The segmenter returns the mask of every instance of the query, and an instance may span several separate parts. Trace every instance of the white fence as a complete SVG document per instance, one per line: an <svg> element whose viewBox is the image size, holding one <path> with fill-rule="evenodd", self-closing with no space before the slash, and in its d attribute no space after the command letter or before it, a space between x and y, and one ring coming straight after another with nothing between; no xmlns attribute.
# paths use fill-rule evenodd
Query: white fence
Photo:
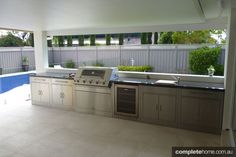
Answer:
<svg viewBox="0 0 236 157"><path fill-rule="evenodd" d="M0 72L2 71L3 74L18 72L22 71L22 57L25 56L29 58L29 69L31 70L35 69L35 64L34 49L30 47L23 47L25 48L19 47L14 48L10 47L8 48L0 48L0 68L1 68Z"/></svg>
<svg viewBox="0 0 236 157"><path fill-rule="evenodd" d="M81 47L57 47L49 48L49 64L53 65L58 64L65 66L65 64L68 60L72 60L76 63L76 67L83 65L93 65L97 63L102 63L106 66L129 65L132 57L135 61L135 65L149 65L153 67L153 71L157 72L170 73L190 73L188 60L190 51L203 46L201 45L147 45L141 46L103 46ZM22 68L21 64L21 60L23 56L27 56L29 58L30 66L30 70L36 69L35 68L34 48L0 48L0 68L2 68L4 73L8 73L19 72ZM219 59L219 63L224 64L224 57L225 51L223 47L221 56Z"/></svg>
<svg viewBox="0 0 236 157"><path fill-rule="evenodd" d="M153 71L157 72L166 73L192 73L189 69L189 52L197 48L202 47L202 45L154 45L156 46L150 45L146 45L144 46L115 46L81 47L54 47L49 50L49 64L59 64L65 67L65 63L69 60L73 60L76 64L76 67L83 65L93 65L97 63L97 62L102 63L106 66L129 65L132 57L135 61L135 65L149 65L153 67ZM223 47L222 53L219 59L219 64L224 64L225 51Z"/></svg>

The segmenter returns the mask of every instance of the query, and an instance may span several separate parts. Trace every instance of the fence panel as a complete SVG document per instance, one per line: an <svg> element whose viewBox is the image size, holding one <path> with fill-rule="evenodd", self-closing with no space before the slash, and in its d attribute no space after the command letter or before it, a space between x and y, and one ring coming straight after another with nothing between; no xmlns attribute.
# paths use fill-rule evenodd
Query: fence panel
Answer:
<svg viewBox="0 0 236 157"><path fill-rule="evenodd" d="M10 51L12 50L3 51L5 52L1 51L0 54L1 57L0 62L1 62L0 65L3 69L3 74L9 73L13 73L16 72L21 71L22 68L21 67L22 64L21 59L22 58L20 49L17 50L13 49L15 50Z"/></svg>
<svg viewBox="0 0 236 157"><path fill-rule="evenodd" d="M75 67L78 67L77 54L77 48L75 47L71 47L69 48L61 48L61 60L60 65L64 67L66 67L66 63L70 60L71 60L75 63Z"/></svg>
<svg viewBox="0 0 236 157"><path fill-rule="evenodd" d="M118 65L120 65L120 48L118 47L111 47L109 48L103 47L97 49L97 62L100 63L104 64L104 66L107 66L114 67Z"/></svg>
<svg viewBox="0 0 236 157"><path fill-rule="evenodd" d="M52 49L53 55L52 53L53 58L52 61L53 59L53 64L56 65L60 65L61 63L61 51L59 47L56 47ZM49 60L51 60L50 58Z"/></svg>
<svg viewBox="0 0 236 157"><path fill-rule="evenodd" d="M53 65L54 63L54 56L53 49L52 48L48 48L48 58L49 66Z"/></svg>
<svg viewBox="0 0 236 157"><path fill-rule="evenodd" d="M121 60L121 65L131 65L130 59L131 60L133 58L135 62L134 61L134 65L138 65L143 66L141 65L146 65L150 64L147 62L149 62L148 55L149 48L146 46L131 46L129 47L121 47L121 55L120 53L121 57L120 56Z"/></svg>
<svg viewBox="0 0 236 157"><path fill-rule="evenodd" d="M96 51L96 47L91 47L93 48L87 47L89 48L85 47L83 48L78 48L77 61L78 59L78 65L81 66L85 65L90 66L94 64L96 64L96 58L97 60Z"/></svg>
<svg viewBox="0 0 236 157"><path fill-rule="evenodd" d="M175 49L170 49L159 47L155 48L150 49L150 63L149 65L153 67L153 71L161 73L172 73L176 72L177 53Z"/></svg>
<svg viewBox="0 0 236 157"><path fill-rule="evenodd" d="M24 49L26 48L22 49L22 56L28 57L29 61L29 70L35 70L35 62L34 49L30 48L31 49Z"/></svg>

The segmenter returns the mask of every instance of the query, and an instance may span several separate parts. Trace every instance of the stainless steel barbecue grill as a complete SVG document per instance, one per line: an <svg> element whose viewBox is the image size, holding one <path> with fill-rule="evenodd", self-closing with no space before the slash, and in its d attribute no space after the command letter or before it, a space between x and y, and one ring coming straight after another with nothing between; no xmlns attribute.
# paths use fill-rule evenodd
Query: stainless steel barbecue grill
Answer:
<svg viewBox="0 0 236 157"><path fill-rule="evenodd" d="M102 115L111 116L113 115L114 107L112 99L112 79L118 78L117 77L117 68L99 67L82 67L78 69L74 79L74 106L75 110L79 112L97 114Z"/></svg>

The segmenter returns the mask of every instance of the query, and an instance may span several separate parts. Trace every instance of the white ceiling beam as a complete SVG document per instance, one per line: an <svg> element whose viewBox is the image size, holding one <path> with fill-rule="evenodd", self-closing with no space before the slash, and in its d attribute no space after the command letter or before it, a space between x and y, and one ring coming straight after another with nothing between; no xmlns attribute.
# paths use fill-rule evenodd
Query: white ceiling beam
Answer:
<svg viewBox="0 0 236 157"><path fill-rule="evenodd" d="M227 25L227 18L222 18L220 19L206 20L206 22L202 23L181 24L169 25L164 25L146 26L142 26L124 27L96 28L89 28L77 29L59 30L47 31L47 35L51 36L60 35L79 35L94 34L98 34L127 33L147 32L157 32L176 31L196 30L213 29L225 29Z"/></svg>
<svg viewBox="0 0 236 157"><path fill-rule="evenodd" d="M201 5L201 1L199 0L192 0L197 11L199 15L199 16L202 20L202 22L205 22L205 18L206 20L203 9Z"/></svg>

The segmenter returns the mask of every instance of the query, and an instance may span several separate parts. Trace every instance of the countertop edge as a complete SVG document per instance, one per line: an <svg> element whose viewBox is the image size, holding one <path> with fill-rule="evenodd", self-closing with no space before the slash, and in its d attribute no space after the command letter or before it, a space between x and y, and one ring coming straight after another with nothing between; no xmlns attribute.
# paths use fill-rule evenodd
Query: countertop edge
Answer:
<svg viewBox="0 0 236 157"><path fill-rule="evenodd" d="M204 87L188 86L174 85L158 84L151 84L145 83L129 82L121 82L112 80L113 83L115 84L119 84L134 85L142 85L146 86L159 87L177 88L188 89L192 89L205 90L216 91L223 92L226 90L223 88L208 87Z"/></svg>

